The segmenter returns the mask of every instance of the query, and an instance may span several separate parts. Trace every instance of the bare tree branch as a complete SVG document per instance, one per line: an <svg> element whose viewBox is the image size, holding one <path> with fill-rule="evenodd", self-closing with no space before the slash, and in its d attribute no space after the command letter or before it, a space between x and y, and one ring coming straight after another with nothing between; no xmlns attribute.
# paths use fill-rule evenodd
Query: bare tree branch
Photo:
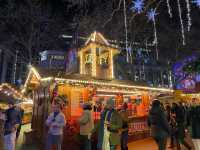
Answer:
<svg viewBox="0 0 200 150"><path fill-rule="evenodd" d="M102 26L104 28L108 22L109 23L111 21L115 13L120 10L122 0L120 0L117 8L113 10L113 11L110 17Z"/></svg>

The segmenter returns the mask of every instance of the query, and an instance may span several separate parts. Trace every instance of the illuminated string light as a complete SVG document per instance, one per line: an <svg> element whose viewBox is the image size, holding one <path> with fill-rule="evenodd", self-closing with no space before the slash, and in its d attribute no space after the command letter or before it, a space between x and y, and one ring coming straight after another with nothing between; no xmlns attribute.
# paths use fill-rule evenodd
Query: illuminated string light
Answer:
<svg viewBox="0 0 200 150"><path fill-rule="evenodd" d="M168 13L171 19L173 17L172 12L171 5L170 7L170 2L169 1L171 0L167 0Z"/></svg>
<svg viewBox="0 0 200 150"><path fill-rule="evenodd" d="M158 47L157 49L158 45L157 32L156 26L156 22L155 18L157 14L156 11L156 9L150 9L149 13L148 11L147 14L148 20L153 22L154 32L154 42L153 42L156 46L156 57L157 61L159 57L158 51Z"/></svg>
<svg viewBox="0 0 200 150"><path fill-rule="evenodd" d="M139 93L133 90L131 91L125 90L116 90L102 89L97 89L97 92L104 92L117 93L121 93L125 94L123 93L130 94L136 94Z"/></svg>
<svg viewBox="0 0 200 150"><path fill-rule="evenodd" d="M125 41L126 46L127 56L127 62L129 62L129 58L128 45L128 33L127 20L126 7L126 0L124 0L124 18L125 32L125 37L126 43Z"/></svg>
<svg viewBox="0 0 200 150"><path fill-rule="evenodd" d="M130 45L127 49L128 55L130 56L131 60L132 63L132 51L131 53L132 49Z"/></svg>
<svg viewBox="0 0 200 150"><path fill-rule="evenodd" d="M135 92L135 90L148 90L162 92L170 92L170 93L174 92L174 90L167 88L158 88L142 86L127 85L125 84L109 83L107 82L86 80L70 79L56 78L50 77L46 77L48 78L42 78L38 79L42 82L52 81L51 80L53 79L59 83L59 82L62 83L71 84L75 83L84 84L92 84L98 86L106 86L110 88L114 87L119 88L127 88L129 89L131 93ZM35 68L35 72L32 73L36 73L39 74ZM129 93L128 89L126 92L126 93L128 92Z"/></svg>
<svg viewBox="0 0 200 150"><path fill-rule="evenodd" d="M185 40L185 34L183 22L182 17L182 12L180 2L180 0L177 0L178 6L179 15L180 21L181 30L182 38L182 44L185 45L186 45Z"/></svg>
<svg viewBox="0 0 200 150"><path fill-rule="evenodd" d="M191 11L190 2L189 0L185 0L187 5L187 12L188 26L188 33L190 30L192 25L191 14L190 16Z"/></svg>
<svg viewBox="0 0 200 150"><path fill-rule="evenodd" d="M55 78L56 81L64 82L69 83L76 83L91 84L98 85L107 86L111 86L125 88L131 88L135 89L148 90L158 91L167 92L173 92L173 90L172 89L164 88L155 88L151 87L139 86L130 85L120 84L109 83L105 82L95 81L79 80L75 79L69 79Z"/></svg>
<svg viewBox="0 0 200 150"><path fill-rule="evenodd" d="M13 87L6 83L2 83L0 86L0 91L2 91L6 88L5 87L9 89L9 91L7 90L3 92L8 96L10 96L12 92L12 96L16 99L21 98L22 100L26 100L27 99L24 95L13 88Z"/></svg>
<svg viewBox="0 0 200 150"><path fill-rule="evenodd" d="M139 14L143 12L144 6L144 0L136 0L132 2L132 6L133 5L131 8L131 10Z"/></svg>

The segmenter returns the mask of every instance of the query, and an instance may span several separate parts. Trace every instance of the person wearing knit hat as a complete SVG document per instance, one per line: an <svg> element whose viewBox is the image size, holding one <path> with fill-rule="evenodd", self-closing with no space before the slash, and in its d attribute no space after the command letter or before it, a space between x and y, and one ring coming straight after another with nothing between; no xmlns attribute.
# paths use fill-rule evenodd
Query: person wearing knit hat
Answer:
<svg viewBox="0 0 200 150"><path fill-rule="evenodd" d="M120 147L121 141L120 142L121 138L120 130L122 127L122 119L120 115L115 109L115 102L113 98L111 98L106 101L106 105L103 112L101 113L101 117L99 123L96 124L96 126L92 132L93 134L97 129L98 131L98 140L97 149L102 150L116 150L118 146L119 147Z"/></svg>

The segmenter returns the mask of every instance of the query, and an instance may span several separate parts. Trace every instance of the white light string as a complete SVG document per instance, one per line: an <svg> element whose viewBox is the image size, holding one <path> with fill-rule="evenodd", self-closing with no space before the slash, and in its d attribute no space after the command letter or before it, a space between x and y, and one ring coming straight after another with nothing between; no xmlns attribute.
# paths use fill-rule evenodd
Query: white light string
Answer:
<svg viewBox="0 0 200 150"><path fill-rule="evenodd" d="M172 10L170 4L170 0L167 0L168 13L171 19L173 17L172 12Z"/></svg>
<svg viewBox="0 0 200 150"><path fill-rule="evenodd" d="M127 56L126 56L127 58L127 62L129 62L129 57L128 44L128 35L127 22L126 8L126 1L124 0L124 18L125 32L125 38L126 48Z"/></svg>
<svg viewBox="0 0 200 150"><path fill-rule="evenodd" d="M156 59L158 60L159 59L158 48L158 42L157 35L156 22L154 18L153 22L154 30L154 41L156 48Z"/></svg>
<svg viewBox="0 0 200 150"><path fill-rule="evenodd" d="M188 31L188 33L191 29L192 24L191 13L190 15L191 11L190 2L189 0L185 0L187 5L187 13L188 25L188 29L187 27Z"/></svg>
<svg viewBox="0 0 200 150"><path fill-rule="evenodd" d="M183 22L182 17L182 13L181 9L180 0L177 0L179 13L180 22L181 28L182 40L182 44L185 45L186 45L185 40L185 34Z"/></svg>

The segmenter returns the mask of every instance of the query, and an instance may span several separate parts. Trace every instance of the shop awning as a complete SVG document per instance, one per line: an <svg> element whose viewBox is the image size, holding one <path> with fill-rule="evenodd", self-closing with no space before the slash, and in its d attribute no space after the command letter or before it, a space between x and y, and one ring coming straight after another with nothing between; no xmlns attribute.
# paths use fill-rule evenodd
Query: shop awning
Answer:
<svg viewBox="0 0 200 150"><path fill-rule="evenodd" d="M30 71L25 84L23 92L27 91L27 88L32 87L36 87L46 82L50 82L55 81L58 83L69 84L73 84L77 86L79 85L86 86L91 86L95 87L100 88L101 91L98 92L102 92L110 90L110 93L119 93L122 91L126 91L126 94L133 93L137 91L149 91L159 93L173 93L173 89L167 88L161 88L151 87L146 84L147 83L141 82L133 82L133 81L110 79L101 79L92 77L88 75L74 74L66 74L65 72L57 70L49 70L42 68L36 68L32 66L30 66Z"/></svg>

